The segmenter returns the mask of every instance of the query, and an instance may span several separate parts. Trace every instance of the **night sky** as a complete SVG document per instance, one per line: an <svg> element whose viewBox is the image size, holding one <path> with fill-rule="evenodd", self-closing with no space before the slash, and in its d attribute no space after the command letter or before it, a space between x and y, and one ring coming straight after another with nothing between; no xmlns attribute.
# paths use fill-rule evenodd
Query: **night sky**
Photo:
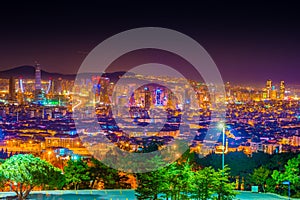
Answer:
<svg viewBox="0 0 300 200"><path fill-rule="evenodd" d="M269 78L275 81L284 80L288 83L299 83L300 67L300 28L299 7L295 5L270 3L260 4L243 3L239 4L214 3L210 5L185 3L178 4L171 2L162 4L138 1L132 4L114 4L86 3L82 0L80 4L74 2L60 3L36 3L26 0L23 4L0 4L0 71L23 65L33 65L34 61L38 60L44 70L51 72L56 72L68 74L76 72L88 52L106 38L125 30L139 27L150 26L164 27L176 30L188 35L195 39L206 49L218 66L224 80L236 83L263 83Z"/></svg>

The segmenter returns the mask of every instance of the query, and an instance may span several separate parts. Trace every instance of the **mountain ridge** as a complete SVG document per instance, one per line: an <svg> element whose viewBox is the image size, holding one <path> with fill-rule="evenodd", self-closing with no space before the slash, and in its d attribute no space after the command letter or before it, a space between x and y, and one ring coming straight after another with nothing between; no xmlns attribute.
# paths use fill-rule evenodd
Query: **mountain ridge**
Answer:
<svg viewBox="0 0 300 200"><path fill-rule="evenodd" d="M19 78L21 77L27 79L34 79L35 77L35 67L30 65L24 65L22 66L16 67L11 69L5 70L0 71L0 78L8 79L11 77ZM76 74L62 74L54 72L48 72L44 70L41 70L41 75L43 80L53 78L51 79L56 79L60 78L70 80L75 80L76 78ZM123 71L118 71L120 72L104 73L102 76L110 78L112 82L118 81L119 77L126 73ZM88 78L89 78L94 75L98 75L101 73L83 73L85 74L81 77Z"/></svg>

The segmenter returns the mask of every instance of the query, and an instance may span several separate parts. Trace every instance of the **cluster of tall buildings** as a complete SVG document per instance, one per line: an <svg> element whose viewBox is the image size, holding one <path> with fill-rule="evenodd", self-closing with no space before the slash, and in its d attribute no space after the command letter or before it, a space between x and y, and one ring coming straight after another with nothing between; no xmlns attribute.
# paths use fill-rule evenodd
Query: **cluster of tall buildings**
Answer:
<svg viewBox="0 0 300 200"><path fill-rule="evenodd" d="M272 80L268 79L266 83L266 86L263 91L263 98L265 99L272 100L281 99L279 100L284 100L285 96L285 83L284 81L280 81L279 89L277 89L275 85L272 84Z"/></svg>
<svg viewBox="0 0 300 200"><path fill-rule="evenodd" d="M119 106L125 106L129 107L134 106L142 107L149 111L151 106L165 106L172 109L188 107L197 108L203 103L212 102L222 102L226 101L230 103L269 100L283 100L287 99L286 87L284 80L277 84L273 84L272 80L267 80L265 87L261 89L256 89L248 87L231 86L228 81L225 85L226 96L217 93L212 90L210 92L205 84L200 84L192 85L195 94L191 94L191 90L186 89L184 83L180 83L180 80L174 80L170 85L174 88L167 88L159 86L143 86L131 91L136 86L131 84L115 87L117 84L110 81L109 77L93 76L84 78L76 85L74 81L66 80L61 78L45 80L42 79L41 68L37 62L35 68L35 79L29 79L10 77L8 93L6 99L13 102L17 102L21 103L26 102L49 105L55 102L61 101L65 96L70 94L74 96L88 96L91 103L100 103L107 104L114 103ZM144 79L137 75L129 78L135 78ZM175 91L176 95L172 92Z"/></svg>
<svg viewBox="0 0 300 200"><path fill-rule="evenodd" d="M54 79L49 77L49 80L43 80L42 78L41 67L37 62L34 67L35 67L35 75L34 79L24 78L20 75L19 78L17 73L16 76L11 76L8 81L8 94L2 93L2 100L6 100L13 103L18 102L16 103L22 104L27 102L32 103L43 105L48 105L57 104L58 101L63 102L64 96L70 92L74 84L74 81L64 80L61 78ZM5 79L1 79L0 82L6 83ZM6 90L4 86L2 91Z"/></svg>

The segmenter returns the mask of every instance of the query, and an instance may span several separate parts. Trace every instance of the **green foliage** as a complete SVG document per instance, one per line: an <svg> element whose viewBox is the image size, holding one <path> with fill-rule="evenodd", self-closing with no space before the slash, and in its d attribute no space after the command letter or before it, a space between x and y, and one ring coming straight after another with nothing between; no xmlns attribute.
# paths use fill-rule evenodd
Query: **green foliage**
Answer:
<svg viewBox="0 0 300 200"><path fill-rule="evenodd" d="M267 181L271 176L271 171L265 167L260 167L256 169L255 168L253 174L251 176L251 181L255 184L261 187L264 193L265 191L265 186L267 182Z"/></svg>
<svg viewBox="0 0 300 200"><path fill-rule="evenodd" d="M257 184L251 176L254 172L254 170L262 166L270 171L271 174L273 170L280 170L280 171L284 170L284 167L288 160L293 158L298 155L294 153L283 153L271 155L260 152L259 153L255 153L250 157L246 155L242 152L231 152L225 155L225 164L228 165L231 170L230 176L237 177L240 179L244 178L245 182L245 189L249 189L249 182ZM197 164L204 167L212 166L215 170L220 169L221 165L221 161L222 155L212 154L197 160ZM262 189L268 191L273 191L274 185L274 181L273 183L272 179L270 175L267 180L270 185L266 184L267 188ZM241 183L241 181L238 182Z"/></svg>
<svg viewBox="0 0 300 200"><path fill-rule="evenodd" d="M81 184L91 180L90 175L89 168L86 162L85 162L80 159L81 160L72 161L74 160L69 160L66 167L64 169L65 176L66 180L66 182L76 190L79 189L80 185Z"/></svg>
<svg viewBox="0 0 300 200"><path fill-rule="evenodd" d="M127 177L123 176L121 176L117 170L109 167L104 164L101 162L95 159L91 159L92 165L93 166L89 168L89 170L92 182L92 188L95 182L103 182L105 190L106 189L115 189L128 188L128 185L124 184L127 179Z"/></svg>
<svg viewBox="0 0 300 200"><path fill-rule="evenodd" d="M290 181L291 185L291 192L292 190L293 194L297 194L296 196L300 195L299 194L298 192L300 189L300 155L299 153L298 157L293 158L289 160L285 166L285 170L283 172L276 170L273 171L272 177L276 182L276 183L280 185L284 181Z"/></svg>
<svg viewBox="0 0 300 200"><path fill-rule="evenodd" d="M205 169L199 170L194 173L193 195L193 198L201 200L205 200L210 198L214 192L213 186L216 179L215 178L215 170L211 167L206 167Z"/></svg>
<svg viewBox="0 0 300 200"><path fill-rule="evenodd" d="M290 159L297 157L297 154L290 152L286 153L284 153L276 154L272 155L268 161L265 165L268 169L272 170L276 170L283 171L285 168L285 166Z"/></svg>
<svg viewBox="0 0 300 200"><path fill-rule="evenodd" d="M188 162L182 163L180 166L178 163L174 162L166 168L165 179L166 183L168 183L166 189L169 189L169 193L172 199L188 199L188 193L192 192L193 186L193 180L194 182L193 174L194 176L192 169L191 171L191 166Z"/></svg>
<svg viewBox="0 0 300 200"><path fill-rule="evenodd" d="M36 186L45 186L53 188L59 188L62 186L57 183L63 183L64 178L61 171L57 168L53 167L52 165L45 161L41 159L30 154L20 154L11 157L4 162L0 167L0 171L2 179L9 181L13 185L17 185L13 189L17 195L20 200L25 199L29 194L32 189Z"/></svg>
<svg viewBox="0 0 300 200"><path fill-rule="evenodd" d="M160 167L158 170L149 172L147 173L141 173L137 174L137 178L138 186L136 190L136 196L140 199L158 199L158 195L161 193L167 192L170 190L167 186L167 180L165 179L167 175L166 172L167 172L165 168ZM163 166L163 162L161 158L162 157L155 156L155 157L151 159L146 161L146 164L150 166L156 165L157 166Z"/></svg>
<svg viewBox="0 0 300 200"><path fill-rule="evenodd" d="M230 169L227 166L223 169L225 170L219 170L214 173L214 176L215 180L213 183L213 190L217 195L217 197L213 197L216 199L221 200L229 200L234 199L237 193L234 189L235 188L235 184L234 183L230 183L228 178Z"/></svg>
<svg viewBox="0 0 300 200"><path fill-rule="evenodd" d="M213 198L213 194L217 194L220 199L232 199L236 194L234 191L234 184L229 182L229 170L227 167L224 171L220 170L216 171L211 167L204 168L203 170L193 171L193 167L189 163L189 159L188 161L179 163L175 162L166 167L160 169L156 171L141 174L137 174L138 182L138 187L136 191L138 199L158 199L162 197L167 198L171 198L172 200L195 199L209 199ZM157 159L155 162L159 162Z"/></svg>

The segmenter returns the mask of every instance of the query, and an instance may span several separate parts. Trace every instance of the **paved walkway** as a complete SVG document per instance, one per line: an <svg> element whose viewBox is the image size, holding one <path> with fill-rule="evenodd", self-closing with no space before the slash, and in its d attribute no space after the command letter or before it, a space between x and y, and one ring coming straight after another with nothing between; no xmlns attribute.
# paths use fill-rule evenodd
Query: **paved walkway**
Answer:
<svg viewBox="0 0 300 200"><path fill-rule="evenodd" d="M278 200L283 199L287 200L289 198L287 197L283 197L275 194L265 193L254 193L243 191L241 191L240 194L237 195L237 199L244 200ZM291 200L294 199L296 198L291 198Z"/></svg>
<svg viewBox="0 0 300 200"><path fill-rule="evenodd" d="M135 200L137 199L134 194L134 190L81 190L77 191L71 190L58 190L54 191L33 191L30 199L45 200ZM289 198L279 196L275 194L254 193L242 191L237 195L236 199L239 200L278 200L283 199L287 200ZM12 192L0 192L0 199L5 199L6 196L13 196L16 194Z"/></svg>

